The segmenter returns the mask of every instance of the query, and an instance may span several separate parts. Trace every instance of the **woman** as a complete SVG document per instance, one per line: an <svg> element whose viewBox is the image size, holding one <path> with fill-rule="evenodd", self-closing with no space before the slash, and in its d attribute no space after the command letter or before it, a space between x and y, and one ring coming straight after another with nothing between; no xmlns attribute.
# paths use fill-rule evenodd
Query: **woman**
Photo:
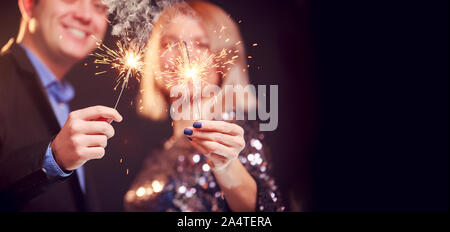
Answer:
<svg viewBox="0 0 450 232"><path fill-rule="evenodd" d="M258 133L249 121L173 120L173 136L165 144L163 149L155 152L146 160L140 173L125 197L125 209L131 211L283 211L277 187L269 174L266 152L261 142L263 135ZM204 78L207 83L218 85L247 85L248 80L244 50L237 26L222 9L209 3L201 1L191 1L187 3L178 3L163 11L153 28L145 59L146 65L141 84L141 114L156 120L166 119L169 114L167 108L174 100L170 95L170 85L176 77L164 74L173 73L175 57L181 56L184 50L174 49L172 45L180 41L191 48L192 53L187 55L193 60L202 54L217 54L226 49L230 55L226 58L233 61L227 65L213 65L207 70ZM235 98L236 102L231 109L223 108L222 119L232 119L236 109L253 110L256 102L254 95L246 95L245 99ZM210 110L204 103L218 100L213 97L202 97L202 115ZM190 95L193 96L193 83L187 83ZM192 110L194 98L190 97L189 102Z"/></svg>

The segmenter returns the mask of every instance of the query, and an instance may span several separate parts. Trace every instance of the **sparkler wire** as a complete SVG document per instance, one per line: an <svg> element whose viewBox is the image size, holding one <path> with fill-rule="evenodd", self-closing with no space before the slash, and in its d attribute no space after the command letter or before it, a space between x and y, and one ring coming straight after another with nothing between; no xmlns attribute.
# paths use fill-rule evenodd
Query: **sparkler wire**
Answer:
<svg viewBox="0 0 450 232"><path fill-rule="evenodd" d="M193 99L193 103L197 109L197 110L194 115L194 120L199 120L201 117L201 111L200 100L198 100L198 97L195 90L198 90L199 87L200 91L200 95L201 93L201 82L195 77L193 77L193 84L194 88L193 95L194 93ZM183 42L185 48L186 54L188 61L189 68L191 69L191 61L187 43L188 42L184 41Z"/></svg>

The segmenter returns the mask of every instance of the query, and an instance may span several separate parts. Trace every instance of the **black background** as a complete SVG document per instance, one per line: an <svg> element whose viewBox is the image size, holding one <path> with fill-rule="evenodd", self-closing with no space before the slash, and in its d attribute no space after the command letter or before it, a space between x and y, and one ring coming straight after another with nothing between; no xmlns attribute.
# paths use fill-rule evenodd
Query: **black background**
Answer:
<svg viewBox="0 0 450 232"><path fill-rule="evenodd" d="M273 155L275 175L290 210L325 211L448 211L448 28L448 1L326 1L322 0L272 1L245 1L213 0L235 19L243 21L239 25L249 54L255 58L249 60L252 84L279 84L279 128L266 134ZM110 141L105 159L89 162L93 167L101 205L105 211L122 211L122 198L139 169L143 158L169 134L167 128L171 122L154 123L136 115L136 109L130 103L136 96L136 83L123 95L119 108L126 121L116 125L116 136ZM76 97L72 103L73 109L99 104L112 106L117 95L113 90L113 76L95 77L92 62L88 59L75 67L67 76L76 89ZM16 35L20 17L16 1L3 1L0 10L0 43L4 44L11 37ZM254 48L249 45L256 42L260 45Z"/></svg>

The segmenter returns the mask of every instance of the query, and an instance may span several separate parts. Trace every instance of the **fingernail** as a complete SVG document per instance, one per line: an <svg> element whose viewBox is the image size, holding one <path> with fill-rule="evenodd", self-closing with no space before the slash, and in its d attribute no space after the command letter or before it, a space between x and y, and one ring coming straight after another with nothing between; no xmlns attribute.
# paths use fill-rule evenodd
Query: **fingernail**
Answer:
<svg viewBox="0 0 450 232"><path fill-rule="evenodd" d="M193 125L194 128L201 128L202 127L202 123L200 122L194 122Z"/></svg>
<svg viewBox="0 0 450 232"><path fill-rule="evenodd" d="M193 130L188 128L184 129L184 134L187 135L192 135L193 134Z"/></svg>
<svg viewBox="0 0 450 232"><path fill-rule="evenodd" d="M186 138L191 141L192 141L192 138L187 136Z"/></svg>

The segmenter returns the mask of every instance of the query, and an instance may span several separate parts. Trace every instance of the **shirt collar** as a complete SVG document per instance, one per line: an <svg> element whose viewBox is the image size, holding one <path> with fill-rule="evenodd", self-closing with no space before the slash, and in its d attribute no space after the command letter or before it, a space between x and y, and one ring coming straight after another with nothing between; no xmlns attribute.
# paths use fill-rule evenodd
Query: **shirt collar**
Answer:
<svg viewBox="0 0 450 232"><path fill-rule="evenodd" d="M52 96L59 102L66 103L73 99L74 95L74 91L72 86L68 82L64 80L60 82L52 72L28 49L25 45L19 44L25 51L32 64L36 71L40 80L43 85Z"/></svg>

